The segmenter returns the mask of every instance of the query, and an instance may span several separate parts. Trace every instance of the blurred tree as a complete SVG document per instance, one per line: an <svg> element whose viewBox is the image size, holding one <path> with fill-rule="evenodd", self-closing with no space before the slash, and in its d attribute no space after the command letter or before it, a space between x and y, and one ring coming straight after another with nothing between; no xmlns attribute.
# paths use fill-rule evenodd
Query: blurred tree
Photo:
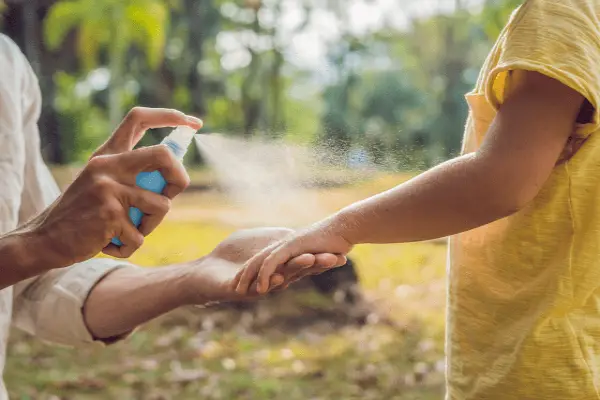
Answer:
<svg viewBox="0 0 600 400"><path fill-rule="evenodd" d="M242 106L244 114L244 135L252 135L260 126L260 120L264 111L262 96L263 87L260 81L260 75L262 64L260 54L254 46L254 41L249 41L246 46L246 49L249 53L251 58L242 85ZM244 3L246 8L251 11L252 18L249 26L255 40L260 36L262 31L258 15L262 5L262 0L245 0Z"/></svg>
<svg viewBox="0 0 600 400"><path fill-rule="evenodd" d="M403 33L393 46L393 56L402 61L405 73L424 97L423 118L419 136L427 142L431 155L430 159L434 164L441 158L447 158L457 154L459 150L468 109L464 95L472 89L477 77L477 72L485 56L489 50L490 43L483 33L469 9L464 8L461 2L456 2L454 12L445 14L435 15L430 18L412 21L410 30Z"/></svg>
<svg viewBox="0 0 600 400"><path fill-rule="evenodd" d="M75 76L60 71L55 74L54 78L57 88L56 95L53 102L58 112L59 123L63 134L62 145L66 163L79 163L86 162L97 147L106 140L107 132L111 131L104 112L100 107L94 104L91 93Z"/></svg>
<svg viewBox="0 0 600 400"><path fill-rule="evenodd" d="M85 125L86 115L105 131L110 129L101 116L108 110L113 124L119 120L124 108L136 104L158 107L173 107L204 117L207 131L283 134L294 141L307 143L316 136L342 150L365 145L380 163L405 157L409 152L430 163L457 153L467 109L463 94L472 88L479 68L490 46L519 0L485 0L481 13L474 15L464 0L455 0L454 10L415 19L399 29L386 18L370 30L359 32L353 28L349 0L61 0L8 0L3 30L16 40L39 73L45 103L41 123L45 154L52 163L82 160L92 144L100 140L100 130ZM304 68L291 62L299 56L289 50L299 36L305 33L312 35L326 19L336 38L322 39L328 50L322 68ZM160 139L162 132L151 132L144 140L148 145ZM40 27L47 9L51 9L42 33ZM53 52L40 45L42 37ZM93 84L101 76L103 85Z"/></svg>
<svg viewBox="0 0 600 400"><path fill-rule="evenodd" d="M464 124L467 114L467 106L464 95L471 89L471 85L464 80L464 74L469 66L469 54L473 41L472 32L472 25L470 24L471 14L464 8L461 0L455 0L455 12L450 15L442 16L439 20L440 36L444 38L440 56L440 71L444 81L441 98L440 111L436 128L442 135L442 144L447 158L457 155L460 147Z"/></svg>
<svg viewBox="0 0 600 400"><path fill-rule="evenodd" d="M289 88L289 76L298 72L286 57L286 51L294 37L305 29L309 20L312 2L307 0L293 2L299 8L302 14L294 28L281 23L284 16L284 11L292 2L273 0L245 0L236 2L224 1L221 7L222 23L219 38L228 43L229 49L219 48L222 64L227 69L225 86L235 103L241 108L243 119L241 129L246 136L256 134L282 135L288 129L286 111L289 100L284 96ZM233 87L230 82L239 83L239 87ZM230 45L234 38L237 45ZM229 60L234 60L231 66Z"/></svg>
<svg viewBox="0 0 600 400"><path fill-rule="evenodd" d="M524 0L486 0L480 18L481 23L485 32L490 40L495 40L498 36L503 28L506 24L510 16L518 6L522 4Z"/></svg>
<svg viewBox="0 0 600 400"><path fill-rule="evenodd" d="M179 0L176 7L171 7L169 28L165 45L165 56L162 63L158 69L150 67L143 52L130 52L128 59L129 70L139 85L139 92L136 99L137 103L152 107L172 107L205 119L206 129L212 129L208 108L208 103L223 92L221 79L212 67L217 57L211 50L214 45L214 40L221 26L221 15L219 11L219 1L211 0ZM153 144L159 141L163 132L149 132L144 139L142 145ZM195 151L189 151L189 157L193 163L201 163L200 155Z"/></svg>
<svg viewBox="0 0 600 400"><path fill-rule="evenodd" d="M210 0L183 0L178 3L178 7L171 8L170 27L165 48L165 60L158 70L149 68L144 58L133 56L130 63L137 78L141 85L139 98L145 103L163 107L168 104L194 114L204 117L206 113L206 96L218 90L214 85L212 71L205 67L214 60L216 54L211 54L208 47L214 44L214 39L219 31L221 24L221 18L218 1Z"/></svg>
<svg viewBox="0 0 600 400"><path fill-rule="evenodd" d="M64 44L59 51L51 53L45 47L41 45L43 36L41 27L41 23L49 8L55 2L52 0L6 0L3 15L4 19L0 25L3 32L18 44L25 54L37 74L42 94L42 110L39 122L43 156L52 164L63 164L70 156L63 150L63 143L65 139L62 134L62 129L59 125L58 116L54 106L54 101L56 93L56 86L53 79L53 74L58 70L65 70L74 72L77 68L77 63L73 50L75 46L71 37L67 38Z"/></svg>
<svg viewBox="0 0 600 400"><path fill-rule="evenodd" d="M121 92L124 81L127 51L134 45L143 49L147 57L148 64L153 67L158 67L162 59L168 20L168 8L164 1L158 0L61 0L51 8L44 27L46 43L50 49L57 49L63 42L70 30L77 30L77 52L86 71L97 66L103 50L105 50L110 74L108 110L111 126L115 126L123 116L123 100Z"/></svg>
<svg viewBox="0 0 600 400"><path fill-rule="evenodd" d="M323 96L325 107L322 119L322 138L329 144L335 146L338 151L345 153L349 150L354 140L362 135L364 123L360 117L360 111L362 99L358 98L358 89L361 82L361 61L368 57L369 46L366 39L356 36L350 29L348 9L343 0L329 0L326 4L338 19L338 26L341 31L340 39L330 47L328 55L328 63L333 68L332 85L325 89Z"/></svg>
<svg viewBox="0 0 600 400"><path fill-rule="evenodd" d="M269 99L268 104L270 105L269 109L268 122L269 130L275 133L282 133L285 129L285 108L283 102L284 83L282 75L282 71L285 61L283 51L285 44L280 43L280 38L278 34L282 12L282 3L277 0L273 6L273 20L270 26L266 28L272 49L271 52L271 63L268 84L270 88Z"/></svg>
<svg viewBox="0 0 600 400"><path fill-rule="evenodd" d="M365 124L365 132L367 148L371 151L374 162L379 165L388 165L398 161L395 153L401 148L410 148L421 144L416 133L423 123L421 110L424 105L422 95L406 78L401 70L394 70L376 74L373 81L365 85L364 102L360 115Z"/></svg>
<svg viewBox="0 0 600 400"><path fill-rule="evenodd" d="M330 51L329 57L331 65L335 66L335 74L334 83L325 89L323 95L325 106L322 122L322 138L343 153L349 150L353 141L361 134L364 124L360 116L360 105L362 100L357 98L359 85L361 80L360 73L355 61L361 57L361 53L365 48L362 42L349 34Z"/></svg>

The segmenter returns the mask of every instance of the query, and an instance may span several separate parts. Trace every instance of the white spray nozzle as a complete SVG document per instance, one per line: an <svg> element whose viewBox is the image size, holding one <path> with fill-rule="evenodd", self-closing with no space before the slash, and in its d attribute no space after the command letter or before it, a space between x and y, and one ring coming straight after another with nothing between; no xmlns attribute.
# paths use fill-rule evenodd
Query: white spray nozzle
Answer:
<svg viewBox="0 0 600 400"><path fill-rule="evenodd" d="M172 131L163 141L163 144L167 145L172 150L176 157L182 159L186 152L194 137L196 130L187 126L179 126Z"/></svg>
<svg viewBox="0 0 600 400"><path fill-rule="evenodd" d="M186 148L190 145L194 137L196 130L187 126L179 126L172 131L169 135L170 139L180 145L181 147Z"/></svg>

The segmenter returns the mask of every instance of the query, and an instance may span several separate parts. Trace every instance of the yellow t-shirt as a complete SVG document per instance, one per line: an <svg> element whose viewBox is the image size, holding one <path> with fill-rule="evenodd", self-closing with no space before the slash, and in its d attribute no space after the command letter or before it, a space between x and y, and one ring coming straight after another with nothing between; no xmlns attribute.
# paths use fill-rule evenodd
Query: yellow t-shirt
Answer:
<svg viewBox="0 0 600 400"><path fill-rule="evenodd" d="M600 399L600 142L598 106L600 102L600 0L527 0L512 16L484 64L475 90L466 97L471 108L464 139L463 152L476 151L508 92L515 69L537 71L560 81L583 94L587 101L564 154L535 200L517 214L480 228L453 237L450 242L447 336L447 399L497 399L501 400L558 399Z"/></svg>

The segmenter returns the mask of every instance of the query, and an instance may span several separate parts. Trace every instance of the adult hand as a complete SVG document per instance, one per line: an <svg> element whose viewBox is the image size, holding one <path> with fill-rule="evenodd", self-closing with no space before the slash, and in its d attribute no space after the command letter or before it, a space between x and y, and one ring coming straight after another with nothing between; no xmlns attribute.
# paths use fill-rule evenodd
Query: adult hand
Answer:
<svg viewBox="0 0 600 400"><path fill-rule="evenodd" d="M170 200L186 188L189 184L189 178L182 165L165 146L161 145L132 150L147 129L185 125L195 129L201 129L202 121L174 110L142 108L137 107L131 110L106 143L99 148L81 173L56 202L28 224L25 229L29 229L42 245L48 266L62 267L91 258L100 252L117 257L128 257L142 245L144 239L161 221L170 208ZM136 177L140 172L159 170L168 183L163 196L136 187ZM129 220L128 211L130 207L137 207L147 215L138 230ZM118 247L110 244L111 238L116 236L122 240L124 246Z"/></svg>
<svg viewBox="0 0 600 400"><path fill-rule="evenodd" d="M189 304L200 304L216 301L239 301L251 299L260 295L254 286L242 295L235 291L239 276L246 262L266 247L281 240L294 232L283 228L260 228L241 231L232 235L222 242L207 256L197 261L186 264L189 272L186 279L188 291ZM310 254L302 254L288 261L282 274L273 274L270 278L270 289L283 289L297 280L308 275L319 274L329 269L346 264L345 257L327 253L314 255Z"/></svg>

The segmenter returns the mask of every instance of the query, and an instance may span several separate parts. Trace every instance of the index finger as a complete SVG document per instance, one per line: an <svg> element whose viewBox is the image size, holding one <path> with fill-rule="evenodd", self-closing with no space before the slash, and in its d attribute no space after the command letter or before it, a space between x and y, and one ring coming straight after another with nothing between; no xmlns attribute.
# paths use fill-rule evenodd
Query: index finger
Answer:
<svg viewBox="0 0 600 400"><path fill-rule="evenodd" d="M173 109L157 108L134 107L127 115L122 122L116 129L103 147L111 150L108 152L113 154L132 150L134 146L138 143L146 130L156 128L186 126L198 130L202 128L203 122L199 119L195 117L186 115L182 112Z"/></svg>

